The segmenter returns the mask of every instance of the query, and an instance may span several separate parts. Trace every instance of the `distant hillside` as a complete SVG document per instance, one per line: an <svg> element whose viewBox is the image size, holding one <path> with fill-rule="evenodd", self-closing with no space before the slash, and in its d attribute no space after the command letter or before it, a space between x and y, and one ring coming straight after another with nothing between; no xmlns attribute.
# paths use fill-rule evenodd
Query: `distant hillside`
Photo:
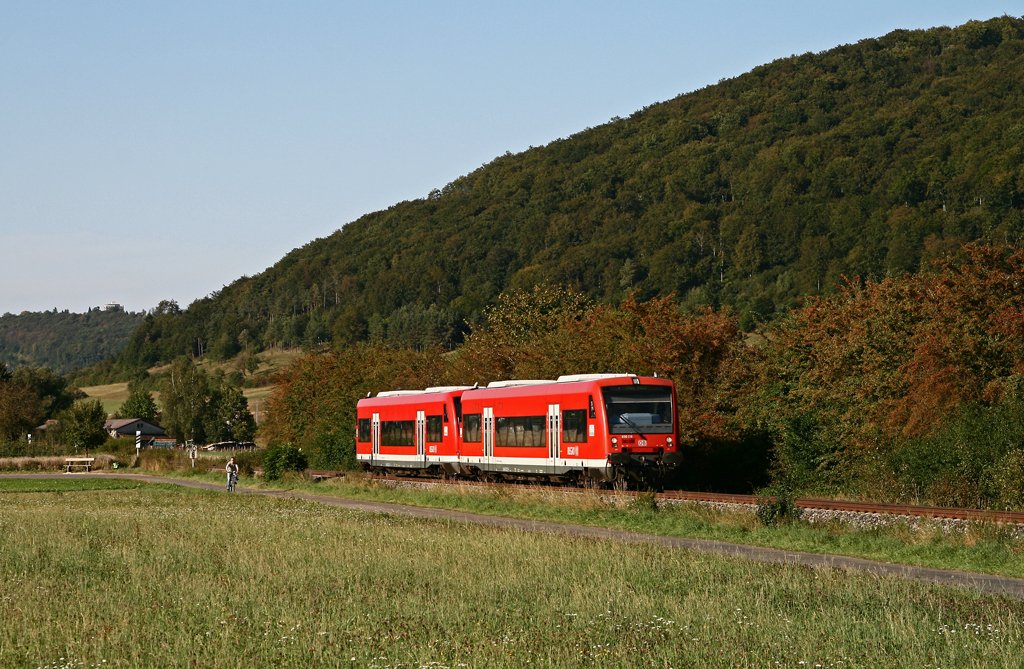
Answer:
<svg viewBox="0 0 1024 669"><path fill-rule="evenodd" d="M921 263L969 240L1020 243L1024 226L1024 20L1004 17L954 28L896 32L824 52L781 59L743 75L517 155L505 155L417 201L404 202L356 220L330 236L293 251L264 273L237 281L180 313L176 308L147 318L124 352L123 365L149 365L185 352L227 357L244 348L381 340L407 345L454 342L503 289L547 282L572 285L601 301L616 302L632 292L643 298L674 293L685 306L732 305L747 325L795 305L805 295L831 290L843 275L875 277L916 271Z"/></svg>
<svg viewBox="0 0 1024 669"><path fill-rule="evenodd" d="M0 361L11 367L28 366L44 366L61 373L66 373L118 355L128 342L131 335L141 323L144 315L117 310L103 311L96 309L84 314L52 311L46 312L24 312L18 315L6 314L0 317Z"/></svg>

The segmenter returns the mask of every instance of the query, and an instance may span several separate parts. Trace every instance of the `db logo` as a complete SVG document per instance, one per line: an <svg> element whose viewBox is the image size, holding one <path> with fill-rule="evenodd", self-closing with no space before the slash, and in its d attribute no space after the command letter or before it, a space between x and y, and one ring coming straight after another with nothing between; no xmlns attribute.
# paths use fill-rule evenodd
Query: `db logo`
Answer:
<svg viewBox="0 0 1024 669"><path fill-rule="evenodd" d="M645 439L640 439L638 442L638 446L642 448L647 446L647 440Z"/></svg>

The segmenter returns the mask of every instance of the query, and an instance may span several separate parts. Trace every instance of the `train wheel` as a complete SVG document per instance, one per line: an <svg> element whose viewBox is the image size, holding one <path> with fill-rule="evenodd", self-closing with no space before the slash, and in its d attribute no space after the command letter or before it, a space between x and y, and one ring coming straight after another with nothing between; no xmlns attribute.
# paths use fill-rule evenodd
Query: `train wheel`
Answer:
<svg viewBox="0 0 1024 669"><path fill-rule="evenodd" d="M631 489L631 481L626 469L622 467L616 467L614 470L613 475L609 482L609 487L618 491L626 491Z"/></svg>
<svg viewBox="0 0 1024 669"><path fill-rule="evenodd" d="M585 487L585 483L586 479L580 471L570 471L563 475L563 481L565 485L580 488Z"/></svg>

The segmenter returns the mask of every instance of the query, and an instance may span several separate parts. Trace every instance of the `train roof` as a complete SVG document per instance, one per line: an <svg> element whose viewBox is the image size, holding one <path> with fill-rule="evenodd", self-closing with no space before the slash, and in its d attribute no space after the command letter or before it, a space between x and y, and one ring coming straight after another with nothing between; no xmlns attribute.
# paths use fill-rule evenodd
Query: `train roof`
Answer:
<svg viewBox="0 0 1024 669"><path fill-rule="evenodd" d="M451 397L460 395L463 391L472 389L472 386L444 387L439 386L420 390L404 390L380 391L374 396L368 396L359 400L357 406L391 406L404 404L410 401L417 402L442 402Z"/></svg>
<svg viewBox="0 0 1024 669"><path fill-rule="evenodd" d="M560 375L556 381L562 383L567 382L575 382L601 380L613 378L630 377L636 377L636 374L628 373L599 373L595 374Z"/></svg>
<svg viewBox="0 0 1024 669"><path fill-rule="evenodd" d="M559 377L557 381L535 382L513 382L490 384L486 387L467 391L463 395L464 401L481 398L502 396L513 397L521 397L533 394L542 395L555 395L568 392L592 392L599 387L619 385L672 385L671 379L639 376L635 374L585 374L583 375L567 375Z"/></svg>
<svg viewBox="0 0 1024 669"><path fill-rule="evenodd" d="M630 373L600 373L590 374L561 375L555 380L525 379L516 379L492 382L485 387L473 386L441 386L429 387L423 390L405 390L381 391L374 397L370 397L359 400L360 405L376 405L380 406L402 404L407 397L414 401L442 401L448 397L461 396L467 393L473 398L480 392L482 397L498 395L523 396L531 393L548 394L555 394L568 391L580 392L588 388L613 385L618 381L633 384L656 385L672 385L669 379L654 377L643 377Z"/></svg>

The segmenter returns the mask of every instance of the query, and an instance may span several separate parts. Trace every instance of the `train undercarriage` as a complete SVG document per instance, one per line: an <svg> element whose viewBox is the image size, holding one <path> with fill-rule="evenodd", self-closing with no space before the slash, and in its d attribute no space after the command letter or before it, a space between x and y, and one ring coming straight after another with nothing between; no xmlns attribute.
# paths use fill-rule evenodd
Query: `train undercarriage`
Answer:
<svg viewBox="0 0 1024 669"><path fill-rule="evenodd" d="M633 488L640 489L659 488L680 462L680 453L658 454L614 453L597 466L507 463L449 462L408 463L383 460L363 465L364 470L374 473L398 476L417 476L469 481L539 483L584 487Z"/></svg>

